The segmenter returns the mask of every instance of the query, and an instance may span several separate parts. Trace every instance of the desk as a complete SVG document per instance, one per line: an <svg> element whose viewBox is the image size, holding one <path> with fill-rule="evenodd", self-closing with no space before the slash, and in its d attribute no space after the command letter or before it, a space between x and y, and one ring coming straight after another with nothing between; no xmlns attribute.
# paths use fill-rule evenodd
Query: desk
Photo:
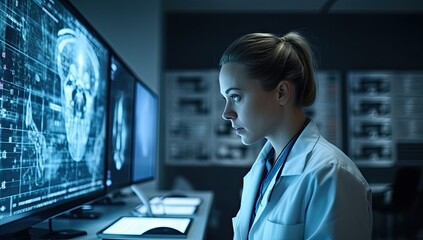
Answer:
<svg viewBox="0 0 423 240"><path fill-rule="evenodd" d="M133 209L141 203L139 199L134 195L131 195L123 200L127 203L124 205L94 205L93 211L99 212L102 215L97 219L75 219L53 218L53 230L68 229L83 230L87 231L87 235L73 239L82 240L91 240L98 239L96 233L110 224L122 216L130 216ZM205 238L209 216L214 196L212 192L208 191L194 191L184 193L190 197L200 197L202 201L194 216L186 239L195 239L197 240ZM152 192L145 192L145 195L149 198L156 196L162 196L167 194L169 192L163 191L154 191ZM34 226L36 228L48 228L48 220ZM142 238L145 239L153 239L157 240L159 238Z"/></svg>
<svg viewBox="0 0 423 240"><path fill-rule="evenodd" d="M383 194L388 191L391 190L391 183L370 183L369 185L371 189L374 194Z"/></svg>

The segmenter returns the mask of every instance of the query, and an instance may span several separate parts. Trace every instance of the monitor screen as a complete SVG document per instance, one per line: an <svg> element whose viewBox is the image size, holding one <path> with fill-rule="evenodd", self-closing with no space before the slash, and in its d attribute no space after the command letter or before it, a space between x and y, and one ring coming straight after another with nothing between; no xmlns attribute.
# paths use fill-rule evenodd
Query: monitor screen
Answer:
<svg viewBox="0 0 423 240"><path fill-rule="evenodd" d="M135 91L136 90L135 96L134 125L134 145L132 182L134 183L138 183L154 179L156 175L156 171L158 148L158 126L159 108L157 95L144 84L140 81L136 81Z"/></svg>
<svg viewBox="0 0 423 240"><path fill-rule="evenodd" d="M107 178L106 182L108 191L113 191L131 184L131 159L132 155L133 113L134 90L135 78L133 74L117 56L112 56L111 62L110 75L111 83L110 81L109 124L108 146L109 144L108 157Z"/></svg>
<svg viewBox="0 0 423 240"><path fill-rule="evenodd" d="M30 0L24 1L6 0L0 2L0 112L1 116L0 125L0 235L19 230L83 203L104 193L105 137L107 90L108 51L101 41L92 34L87 25L80 21L80 15L67 3L54 0Z"/></svg>

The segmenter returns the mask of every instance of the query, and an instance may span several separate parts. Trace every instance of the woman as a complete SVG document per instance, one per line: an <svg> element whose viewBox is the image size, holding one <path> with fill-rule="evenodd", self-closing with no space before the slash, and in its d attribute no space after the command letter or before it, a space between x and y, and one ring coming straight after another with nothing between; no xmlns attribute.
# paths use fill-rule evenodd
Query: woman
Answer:
<svg viewBox="0 0 423 240"><path fill-rule="evenodd" d="M313 71L312 52L306 40L299 33L291 32L282 37L271 34L258 33L248 34L238 39L230 45L221 58L219 80L221 93L226 101L225 108L222 117L230 122L244 144L248 145L253 144L265 138L267 141L249 172L244 178L243 190L240 209L233 221L235 239L371 239L372 220L371 203L371 191L368 184L354 163L340 150L321 136L315 123L304 114L303 108L313 104L316 97L316 85Z"/></svg>

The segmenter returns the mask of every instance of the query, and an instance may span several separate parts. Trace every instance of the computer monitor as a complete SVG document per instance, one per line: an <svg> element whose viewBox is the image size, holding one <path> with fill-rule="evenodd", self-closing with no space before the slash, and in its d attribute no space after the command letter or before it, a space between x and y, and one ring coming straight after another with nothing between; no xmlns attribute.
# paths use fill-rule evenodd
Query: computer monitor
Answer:
<svg viewBox="0 0 423 240"><path fill-rule="evenodd" d="M159 109L158 96L141 81L137 80L135 86L134 126L134 146L133 150L132 183L134 184L152 180L156 177L156 170L158 158L158 133Z"/></svg>
<svg viewBox="0 0 423 240"><path fill-rule="evenodd" d="M104 178L107 95L108 50L103 40L71 5L67 1L47 0L35 0L17 1L8 0L0 2L0 116L0 232L1 236L23 230L37 223L99 197L104 194L105 188Z"/></svg>
<svg viewBox="0 0 423 240"><path fill-rule="evenodd" d="M133 123L135 76L125 64L117 55L113 54L111 58L110 79L109 111L108 146L108 163L106 177L106 183L109 194L110 193L131 184L131 161L133 150L132 146L133 128Z"/></svg>

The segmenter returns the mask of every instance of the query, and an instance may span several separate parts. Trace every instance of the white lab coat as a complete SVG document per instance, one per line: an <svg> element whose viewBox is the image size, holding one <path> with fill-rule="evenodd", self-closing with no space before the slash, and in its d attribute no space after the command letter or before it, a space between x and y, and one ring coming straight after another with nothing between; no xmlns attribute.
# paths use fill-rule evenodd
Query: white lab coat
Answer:
<svg viewBox="0 0 423 240"><path fill-rule="evenodd" d="M281 174L280 180L275 184L276 175L273 179L263 197L255 219L249 232L250 218L255 205L255 199L260 182L267 154L273 148L268 141L263 148L248 174L244 178L243 189L240 209L236 217L232 218L234 230L234 239L238 240L315 239L351 239L356 240L371 239L372 225L371 191L368 184L354 163L341 151L321 136L315 123L311 120L297 140L290 153Z"/></svg>

